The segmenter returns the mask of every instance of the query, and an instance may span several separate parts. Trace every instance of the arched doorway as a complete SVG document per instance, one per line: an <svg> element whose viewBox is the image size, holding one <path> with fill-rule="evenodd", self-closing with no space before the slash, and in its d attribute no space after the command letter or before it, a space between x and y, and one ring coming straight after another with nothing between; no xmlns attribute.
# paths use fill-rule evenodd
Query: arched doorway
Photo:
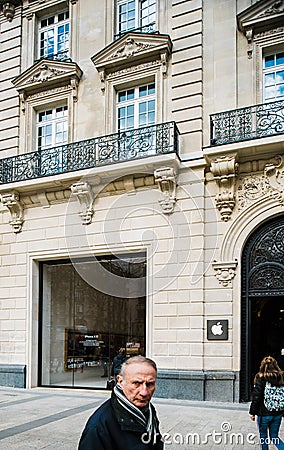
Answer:
<svg viewBox="0 0 284 450"><path fill-rule="evenodd" d="M280 216L266 223L256 230L249 238L245 246L242 257L242 294L241 317L241 362L240 401L249 401L254 375L258 370L262 358L269 354L277 358L284 347L284 216Z"/></svg>

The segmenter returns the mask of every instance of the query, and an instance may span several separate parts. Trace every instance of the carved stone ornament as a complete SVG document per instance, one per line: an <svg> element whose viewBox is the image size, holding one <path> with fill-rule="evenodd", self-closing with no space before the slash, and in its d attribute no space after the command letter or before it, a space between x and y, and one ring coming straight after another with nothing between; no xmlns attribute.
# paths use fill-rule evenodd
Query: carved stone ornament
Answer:
<svg viewBox="0 0 284 450"><path fill-rule="evenodd" d="M232 213L236 203L235 196L235 178L237 173L238 165L236 162L236 154L231 155L218 157L211 161L210 169L219 188L219 193L215 196L216 206L220 213L222 220L226 222L230 219Z"/></svg>
<svg viewBox="0 0 284 450"><path fill-rule="evenodd" d="M153 62L159 60L159 63L163 76L166 76L169 56L172 51L172 44L169 35L132 32L128 32L123 36L116 40L111 44L94 55L91 59L99 74L102 93L105 89L105 83L109 74L118 73L118 71L122 71L139 66Z"/></svg>
<svg viewBox="0 0 284 450"><path fill-rule="evenodd" d="M93 207L94 195L91 186L87 183L81 182L77 182L79 183L74 183L71 187L72 194L76 196L80 204L81 208L79 215L81 217L83 225L87 225L91 223L94 212Z"/></svg>
<svg viewBox="0 0 284 450"><path fill-rule="evenodd" d="M211 264L216 272L215 275L219 282L222 286L226 287L232 284L232 281L236 274L236 270L238 263L236 259L235 261L229 262L219 262L215 261Z"/></svg>
<svg viewBox="0 0 284 450"><path fill-rule="evenodd" d="M154 175L155 181L164 197L158 201L163 211L165 214L169 214L173 212L176 201L176 175L173 168L168 167L164 167L158 169L154 171Z"/></svg>
<svg viewBox="0 0 284 450"><path fill-rule="evenodd" d="M0 7L3 14L10 23L13 19L15 14L15 9L16 7L21 5L21 0L9 0L11 1L0 0Z"/></svg>
<svg viewBox="0 0 284 450"><path fill-rule="evenodd" d="M82 71L76 63L72 62L52 60L42 60L37 62L31 67L30 67L24 72L12 80L13 84L20 94L25 94L21 97L25 100L31 95L38 94L42 95L43 90L59 88L64 89L68 88L72 90L72 97L75 102L77 99L77 89L79 81L82 75Z"/></svg>
<svg viewBox="0 0 284 450"><path fill-rule="evenodd" d="M278 155L265 164L262 173L255 175L250 175L239 179L238 194L237 193L239 209L245 208L254 202L262 198L272 197L279 200L280 205L284 205L284 161L282 156Z"/></svg>
<svg viewBox="0 0 284 450"><path fill-rule="evenodd" d="M283 156L277 155L274 159L266 164L264 168L264 176L271 188L277 196L281 205L284 206L284 163Z"/></svg>
<svg viewBox="0 0 284 450"><path fill-rule="evenodd" d="M24 221L23 212L23 207L20 200L19 194L16 191L0 195L0 199L3 205L7 207L9 209L11 216L10 224L13 229L14 233L19 233L22 229L22 225Z"/></svg>
<svg viewBox="0 0 284 450"><path fill-rule="evenodd" d="M64 71L56 69L56 68L49 67L47 64L43 63L44 64L41 64L37 72L32 75L31 77L26 80L26 84L38 82L42 82L50 80L49 79L62 74L64 73Z"/></svg>

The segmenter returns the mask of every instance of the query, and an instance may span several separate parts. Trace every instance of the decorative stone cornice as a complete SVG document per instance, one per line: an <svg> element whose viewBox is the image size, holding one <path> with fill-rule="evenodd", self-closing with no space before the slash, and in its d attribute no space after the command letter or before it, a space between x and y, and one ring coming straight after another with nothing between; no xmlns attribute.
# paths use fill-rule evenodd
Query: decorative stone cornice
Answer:
<svg viewBox="0 0 284 450"><path fill-rule="evenodd" d="M283 25L284 17L284 0L259 0L236 16L239 30L245 35L248 41L248 56L250 59L252 55L254 36L258 33L263 33Z"/></svg>
<svg viewBox="0 0 284 450"><path fill-rule="evenodd" d="M215 200L216 202L216 206L220 213L222 221L227 221L229 220L236 203L235 196L235 178L237 173L238 165L236 161L237 154L227 155L221 156L216 158L211 161L210 169L219 188L219 192L216 196Z"/></svg>
<svg viewBox="0 0 284 450"><path fill-rule="evenodd" d="M72 194L76 196L80 204L81 208L79 215L81 217L83 225L87 225L91 223L94 212L93 207L94 195L91 187L88 183L84 182L74 183L71 187Z"/></svg>
<svg viewBox="0 0 284 450"><path fill-rule="evenodd" d="M23 209L18 192L14 191L8 193L0 194L0 199L3 205L7 207L9 209L11 216L10 224L13 229L15 233L19 233L22 229L22 225L24 221Z"/></svg>
<svg viewBox="0 0 284 450"><path fill-rule="evenodd" d="M43 90L50 90L57 87L62 89L69 85L73 93L73 98L76 102L77 96L77 86L82 75L82 71L76 63L72 62L52 60L44 60L44 59L37 62L31 67L15 78L12 81L18 92L26 97L33 94L42 93Z"/></svg>
<svg viewBox="0 0 284 450"><path fill-rule="evenodd" d="M236 270L238 263L236 259L235 261L229 262L219 262L215 261L211 264L216 272L215 275L218 280L220 284L226 287L232 284L232 281L236 274Z"/></svg>
<svg viewBox="0 0 284 450"><path fill-rule="evenodd" d="M163 76L166 76L167 72L168 59L172 49L172 43L168 35L158 34L149 34L145 33L129 32L106 47L91 58L91 59L98 71L101 82L101 88L103 92L105 89L105 82L107 79L108 74L126 70L142 64L147 64L154 61L156 66L158 60Z"/></svg>
<svg viewBox="0 0 284 450"><path fill-rule="evenodd" d="M159 201L159 202L163 212L166 214L169 214L173 212L176 201L176 175L174 169L169 167L165 167L154 170L154 175L155 181L164 197Z"/></svg>

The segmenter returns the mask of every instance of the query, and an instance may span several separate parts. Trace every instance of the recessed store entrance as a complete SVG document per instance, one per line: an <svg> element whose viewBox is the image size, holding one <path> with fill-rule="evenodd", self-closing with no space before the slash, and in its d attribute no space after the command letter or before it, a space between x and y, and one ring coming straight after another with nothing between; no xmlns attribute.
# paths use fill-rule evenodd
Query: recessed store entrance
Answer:
<svg viewBox="0 0 284 450"><path fill-rule="evenodd" d="M284 344L284 217L278 217L262 226L251 235L244 249L242 261L242 337L241 360L240 401L249 401L254 377L259 368L261 360L266 356L270 355L278 359Z"/></svg>
<svg viewBox="0 0 284 450"><path fill-rule="evenodd" d="M41 263L40 272L41 276L40 345L39 359L40 363L39 384L45 386L96 388L105 388L107 380L110 374L112 360L121 347L125 348L127 357L139 354L145 354L146 299L145 293L146 285L146 261L145 254L130 254L117 257L108 256L81 261L49 261Z"/></svg>

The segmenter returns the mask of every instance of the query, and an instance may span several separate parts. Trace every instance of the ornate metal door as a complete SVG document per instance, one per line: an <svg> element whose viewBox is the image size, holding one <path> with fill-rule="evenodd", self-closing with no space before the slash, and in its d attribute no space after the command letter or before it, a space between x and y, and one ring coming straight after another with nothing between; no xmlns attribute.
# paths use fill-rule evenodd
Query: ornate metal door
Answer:
<svg viewBox="0 0 284 450"><path fill-rule="evenodd" d="M284 345L284 216L280 216L266 223L254 232L249 238L244 249L242 259L242 294L241 317L241 362L240 401L249 401L253 378L258 369L261 359L268 353L277 358Z"/></svg>

